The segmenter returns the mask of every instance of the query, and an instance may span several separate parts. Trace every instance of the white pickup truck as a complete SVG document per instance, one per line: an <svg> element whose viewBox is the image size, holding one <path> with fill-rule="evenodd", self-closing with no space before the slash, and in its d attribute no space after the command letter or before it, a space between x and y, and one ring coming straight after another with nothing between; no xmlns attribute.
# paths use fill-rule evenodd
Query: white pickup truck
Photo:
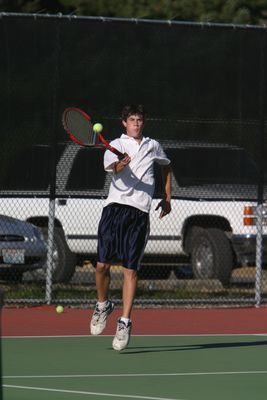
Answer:
<svg viewBox="0 0 267 400"><path fill-rule="evenodd" d="M255 184L257 177L255 166L244 149L235 146L212 144L161 142L173 164L173 188L172 213L162 220L159 219L159 213L154 211L160 197L160 181L159 172L156 168L156 189L151 211L151 230L140 273L141 278L156 278L167 279L172 269L179 277L179 265L191 264L194 277L199 279L217 278L226 286L229 282L233 268L248 265L255 265L255 254L256 232L254 210L256 204L257 188ZM103 152L99 149L86 149L69 142L58 146L56 158L56 186L54 270L53 275L54 281L61 282L68 281L74 273L76 265L82 265L83 259L96 260L97 228L111 176L103 171L102 164ZM50 154L51 148L47 145L36 145L26 152L27 156L21 164L19 160L9 172L1 192L0 205L1 213L32 222L43 229L47 236L49 201L49 178L51 170ZM267 229L264 225L263 243L267 244ZM23 170L16 169L16 165L23 165ZM263 258L266 263L267 255L264 250Z"/></svg>

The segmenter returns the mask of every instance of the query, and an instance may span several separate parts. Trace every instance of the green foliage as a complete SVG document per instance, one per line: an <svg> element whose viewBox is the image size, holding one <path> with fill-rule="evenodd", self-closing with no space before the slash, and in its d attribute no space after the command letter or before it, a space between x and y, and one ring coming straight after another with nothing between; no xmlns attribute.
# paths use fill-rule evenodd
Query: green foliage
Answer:
<svg viewBox="0 0 267 400"><path fill-rule="evenodd" d="M58 13L91 16L122 17L133 18L160 19L204 22L229 23L242 24L266 24L267 20L267 7L266 0L97 0L0 0L0 11L13 12L29 12Z"/></svg>

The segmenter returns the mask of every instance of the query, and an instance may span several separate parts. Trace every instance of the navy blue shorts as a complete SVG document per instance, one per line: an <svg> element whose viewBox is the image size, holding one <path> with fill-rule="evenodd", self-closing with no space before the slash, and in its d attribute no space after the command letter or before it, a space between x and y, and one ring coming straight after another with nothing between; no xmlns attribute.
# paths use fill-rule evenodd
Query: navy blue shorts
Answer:
<svg viewBox="0 0 267 400"><path fill-rule="evenodd" d="M140 210L130 206L114 203L107 206L103 209L101 218L99 223L98 234L98 246L97 250L98 254L98 261L104 263L115 264L119 264L127 268L137 270L140 268L140 264L144 251L146 245L149 232L149 214Z"/></svg>

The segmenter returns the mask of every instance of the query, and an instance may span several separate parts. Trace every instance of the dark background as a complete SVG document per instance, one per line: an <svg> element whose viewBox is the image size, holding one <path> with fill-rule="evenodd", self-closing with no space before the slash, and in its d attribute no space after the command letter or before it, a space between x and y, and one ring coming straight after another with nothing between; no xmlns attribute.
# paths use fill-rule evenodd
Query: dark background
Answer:
<svg viewBox="0 0 267 400"><path fill-rule="evenodd" d="M42 162L42 178L47 184L53 177L53 170L60 153L57 144L68 140L61 123L61 116L65 107L74 106L84 109L92 118L93 122L101 122L104 126L104 135L110 140L122 133L120 118L121 108L127 103L143 103L149 113L144 134L163 141L208 144L225 144L244 148L258 173L250 173L255 184L261 184L266 163L265 105L266 35L265 29L197 24L123 20L50 16L22 16L7 15L0 19L1 44L0 79L1 96L0 101L1 118L0 181L2 193L6 193L11 189L38 191L38 178L27 175L25 166L28 162L32 176L34 167ZM37 145L43 145L42 159L32 153L30 149Z"/></svg>

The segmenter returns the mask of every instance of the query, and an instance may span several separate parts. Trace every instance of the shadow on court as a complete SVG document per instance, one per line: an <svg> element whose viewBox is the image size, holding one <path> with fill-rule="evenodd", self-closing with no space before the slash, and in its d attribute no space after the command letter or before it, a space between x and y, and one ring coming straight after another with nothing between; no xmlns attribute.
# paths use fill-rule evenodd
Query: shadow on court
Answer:
<svg viewBox="0 0 267 400"><path fill-rule="evenodd" d="M233 342L229 343L225 342L217 343L197 344L189 345L178 345L150 346L146 346L130 347L126 350L120 353L123 354L134 354L141 353L172 352L177 351L202 350L212 349L227 348L249 347L260 346L267 346L267 340L262 341L244 342Z"/></svg>

